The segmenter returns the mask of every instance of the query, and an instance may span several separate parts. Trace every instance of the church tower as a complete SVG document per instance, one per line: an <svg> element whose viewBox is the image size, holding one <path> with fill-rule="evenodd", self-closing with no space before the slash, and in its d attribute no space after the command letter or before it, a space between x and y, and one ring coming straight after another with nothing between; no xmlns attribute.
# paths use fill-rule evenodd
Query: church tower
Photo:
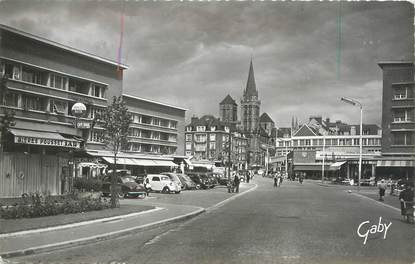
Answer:
<svg viewBox="0 0 415 264"><path fill-rule="evenodd" d="M260 100L258 98L258 92L256 88L252 59L251 59L248 77L246 87L243 93L243 97L241 101L241 123L242 131L248 134L251 134L257 131L259 123L260 104Z"/></svg>
<svg viewBox="0 0 415 264"><path fill-rule="evenodd" d="M233 123L237 123L238 120L237 115L237 109L238 105L237 104L232 97L228 94L220 103L219 105L220 109L219 114L221 120L225 122Z"/></svg>

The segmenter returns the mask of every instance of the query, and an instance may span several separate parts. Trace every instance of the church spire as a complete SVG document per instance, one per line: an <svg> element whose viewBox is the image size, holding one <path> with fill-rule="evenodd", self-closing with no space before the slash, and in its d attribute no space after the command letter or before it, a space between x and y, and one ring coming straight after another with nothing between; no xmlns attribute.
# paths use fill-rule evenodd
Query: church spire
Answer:
<svg viewBox="0 0 415 264"><path fill-rule="evenodd" d="M253 96L258 97L258 92L256 88L254 73L253 68L252 59L251 57L249 73L247 83L246 88L244 92L244 96L247 97L251 97Z"/></svg>

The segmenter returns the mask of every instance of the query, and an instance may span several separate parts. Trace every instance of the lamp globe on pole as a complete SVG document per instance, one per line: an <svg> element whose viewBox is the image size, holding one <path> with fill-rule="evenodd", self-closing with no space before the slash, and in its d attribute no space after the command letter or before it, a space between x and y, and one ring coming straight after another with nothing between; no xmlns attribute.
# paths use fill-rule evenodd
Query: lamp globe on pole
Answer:
<svg viewBox="0 0 415 264"><path fill-rule="evenodd" d="M83 103L77 102L79 103L76 103L72 106L71 111L74 116L78 118L82 116L86 111L86 107Z"/></svg>

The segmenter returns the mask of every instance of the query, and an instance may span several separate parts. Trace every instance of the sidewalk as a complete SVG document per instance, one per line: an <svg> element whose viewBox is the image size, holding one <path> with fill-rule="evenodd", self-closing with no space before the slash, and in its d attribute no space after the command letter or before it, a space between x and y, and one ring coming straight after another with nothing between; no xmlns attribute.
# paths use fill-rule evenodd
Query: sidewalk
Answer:
<svg viewBox="0 0 415 264"><path fill-rule="evenodd" d="M256 184L242 184L240 194L228 194L225 189L213 189L212 192L206 191L184 192L185 195L162 195L155 194L148 199L139 200L131 199L121 200L122 204L121 208L134 208L141 208L142 211L87 221L63 225L30 230L14 233L6 233L0 234L0 256L5 258L10 257L38 253L102 240L124 235L160 225L173 222L187 219L198 215L206 211L221 205L243 194L256 188ZM197 206L194 201L178 204L176 199L195 200L191 197L200 196L200 195L211 196L215 198L209 204L203 201L202 206ZM216 198L221 191L221 199ZM173 202L165 201L170 197ZM26 223L30 222L30 218L23 221L29 220Z"/></svg>

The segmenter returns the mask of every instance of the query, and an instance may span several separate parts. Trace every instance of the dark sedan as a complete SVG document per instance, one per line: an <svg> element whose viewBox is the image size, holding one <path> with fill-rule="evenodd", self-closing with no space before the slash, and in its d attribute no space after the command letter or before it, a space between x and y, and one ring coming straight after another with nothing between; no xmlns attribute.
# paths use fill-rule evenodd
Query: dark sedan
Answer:
<svg viewBox="0 0 415 264"><path fill-rule="evenodd" d="M130 197L135 198L141 196L145 196L146 192L144 186L141 184L136 183L134 178L129 176L126 176L122 177L118 177L116 186L119 197ZM103 194L103 196L109 196L111 193L111 180L110 176L105 176L103 180L102 190Z"/></svg>

